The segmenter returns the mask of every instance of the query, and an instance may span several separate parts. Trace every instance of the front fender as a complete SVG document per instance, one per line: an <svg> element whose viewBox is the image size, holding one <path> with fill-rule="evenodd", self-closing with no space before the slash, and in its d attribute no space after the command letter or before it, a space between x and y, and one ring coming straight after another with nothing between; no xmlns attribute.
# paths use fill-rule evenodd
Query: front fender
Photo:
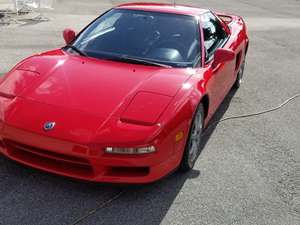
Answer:
<svg viewBox="0 0 300 225"><path fill-rule="evenodd" d="M172 144L174 147L174 152L178 152L180 151L183 153L185 146L186 141L188 137L190 126L197 108L203 96L205 95L204 84L202 78L201 80L197 75L193 76L182 85L182 87L168 107L164 113L161 118L163 128L162 131Z"/></svg>

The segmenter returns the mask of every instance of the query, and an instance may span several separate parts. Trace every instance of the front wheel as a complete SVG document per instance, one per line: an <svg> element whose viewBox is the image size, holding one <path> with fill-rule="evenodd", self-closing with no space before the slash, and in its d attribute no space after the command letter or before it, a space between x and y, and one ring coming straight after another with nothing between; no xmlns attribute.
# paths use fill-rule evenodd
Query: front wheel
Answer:
<svg viewBox="0 0 300 225"><path fill-rule="evenodd" d="M180 170L183 171L188 171L192 169L200 153L201 135L202 135L204 116L204 108L202 104L201 103L198 107L193 119L190 130L187 142L185 148L182 160L180 166Z"/></svg>

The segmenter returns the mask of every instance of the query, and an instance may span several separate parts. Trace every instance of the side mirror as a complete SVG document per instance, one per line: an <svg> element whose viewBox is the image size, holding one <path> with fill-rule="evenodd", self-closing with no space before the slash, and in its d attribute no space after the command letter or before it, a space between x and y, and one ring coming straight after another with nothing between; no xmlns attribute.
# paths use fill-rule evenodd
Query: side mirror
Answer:
<svg viewBox="0 0 300 225"><path fill-rule="evenodd" d="M220 48L216 50L214 54L214 60L212 66L212 67L216 67L218 64L229 61L234 60L235 56L235 54L232 50L228 49L224 49Z"/></svg>
<svg viewBox="0 0 300 225"><path fill-rule="evenodd" d="M76 34L75 36L75 31L74 31L71 29L65 29L63 32L63 37L65 41L65 42L67 45L71 43L75 38Z"/></svg>

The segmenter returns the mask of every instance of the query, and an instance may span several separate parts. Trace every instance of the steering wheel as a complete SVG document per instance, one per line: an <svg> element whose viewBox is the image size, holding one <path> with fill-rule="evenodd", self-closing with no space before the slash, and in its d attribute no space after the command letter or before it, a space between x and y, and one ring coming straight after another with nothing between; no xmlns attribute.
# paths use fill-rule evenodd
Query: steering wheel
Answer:
<svg viewBox="0 0 300 225"><path fill-rule="evenodd" d="M144 56L145 55L149 52L153 45L155 45L155 43L157 43L160 39L161 34L160 33L158 30L156 30L152 33L153 34L149 36L145 39L145 43L147 43L145 50L143 52Z"/></svg>
<svg viewBox="0 0 300 225"><path fill-rule="evenodd" d="M155 30L149 37L148 36L146 40L149 44L149 46L151 46L156 43L156 42L160 40L161 35L159 31L157 30Z"/></svg>
<svg viewBox="0 0 300 225"><path fill-rule="evenodd" d="M158 43L157 47L162 47L166 48L170 47L174 48L179 51L181 55L185 57L185 54L183 54L186 49L186 46L183 44L178 40L170 39L166 39L168 40L162 40L162 41Z"/></svg>

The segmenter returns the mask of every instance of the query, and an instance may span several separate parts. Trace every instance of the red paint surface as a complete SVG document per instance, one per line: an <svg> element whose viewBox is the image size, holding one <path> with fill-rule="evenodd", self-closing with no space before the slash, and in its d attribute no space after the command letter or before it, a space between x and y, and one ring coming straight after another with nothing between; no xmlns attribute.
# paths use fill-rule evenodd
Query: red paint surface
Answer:
<svg viewBox="0 0 300 225"><path fill-rule="evenodd" d="M220 64L213 68L211 62L201 67L192 69L166 68L129 64L95 59L72 55L59 49L33 56L21 62L7 74L0 82L0 137L3 142L0 146L0 152L9 158L24 164L46 171L75 178L99 182L128 183L148 183L159 179L177 168L181 160L190 124L197 106L205 95L209 97L209 106L207 116L205 120L206 125L232 86L236 78L235 60ZM236 55L241 52L244 59L248 39L244 23L238 16L232 16L233 20L229 23L231 35L224 48L232 50ZM121 8L167 12L200 16L205 10L191 7L143 3L145 4L124 4ZM108 146L125 147L140 147L154 145L158 151L150 154L140 155L109 155L104 152L104 148ZM43 130L43 124L48 121L56 121L55 129L47 132ZM184 137L181 141L175 142L176 133L183 131Z"/></svg>

